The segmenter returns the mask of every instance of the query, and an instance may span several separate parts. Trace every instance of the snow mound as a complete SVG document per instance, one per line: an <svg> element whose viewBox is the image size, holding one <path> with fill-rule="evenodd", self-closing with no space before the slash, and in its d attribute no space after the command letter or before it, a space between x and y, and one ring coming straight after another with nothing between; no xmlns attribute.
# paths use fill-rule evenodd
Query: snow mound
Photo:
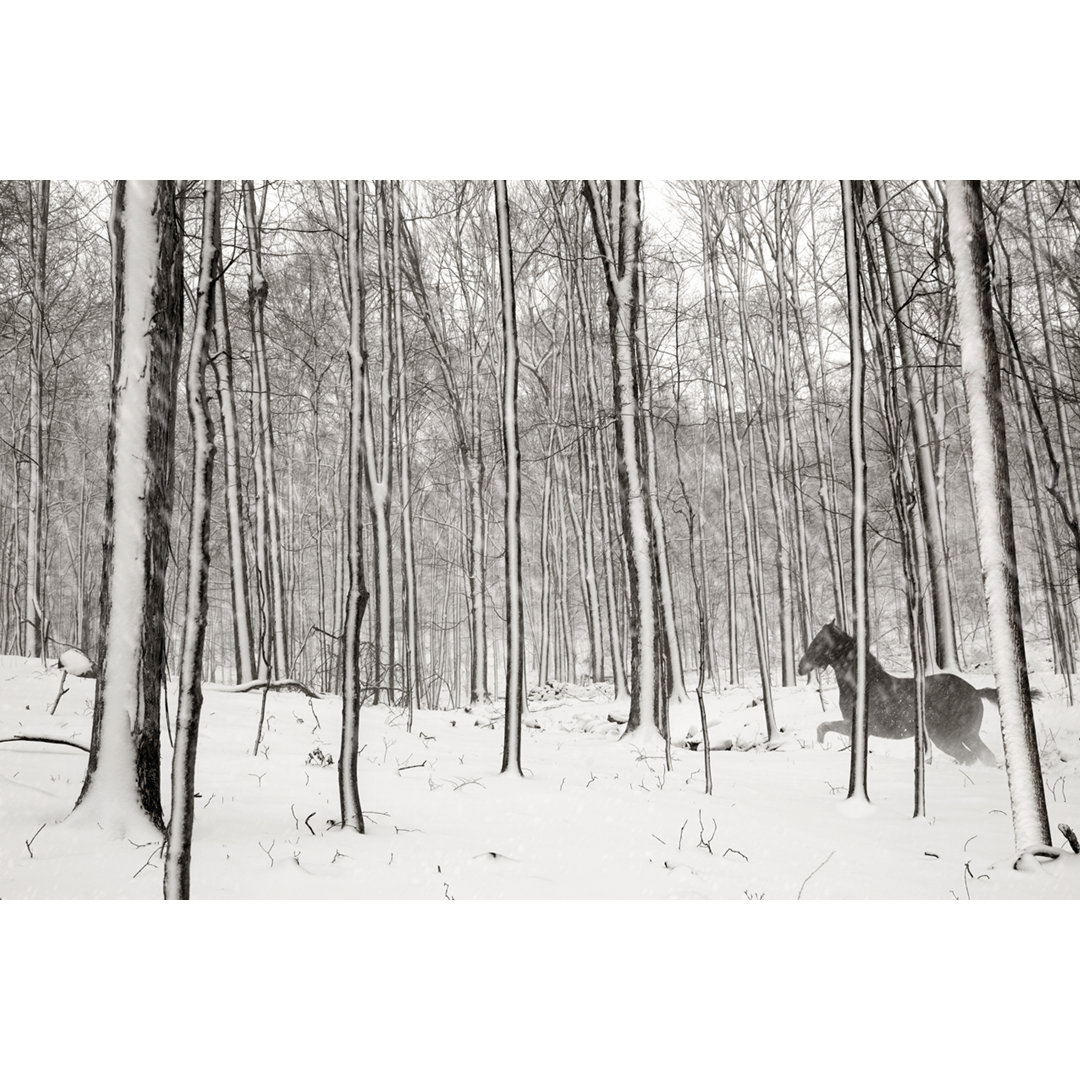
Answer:
<svg viewBox="0 0 1080 1080"><path fill-rule="evenodd" d="M610 684L592 682L576 685L563 682L548 681L541 685L533 688L528 692L527 699L530 705L568 700L592 701L601 700L609 700L613 698L613 692Z"/></svg>
<svg viewBox="0 0 1080 1080"><path fill-rule="evenodd" d="M97 673L95 666L86 654L76 648L70 648L61 653L58 659L58 666L73 676L87 678L95 678Z"/></svg>

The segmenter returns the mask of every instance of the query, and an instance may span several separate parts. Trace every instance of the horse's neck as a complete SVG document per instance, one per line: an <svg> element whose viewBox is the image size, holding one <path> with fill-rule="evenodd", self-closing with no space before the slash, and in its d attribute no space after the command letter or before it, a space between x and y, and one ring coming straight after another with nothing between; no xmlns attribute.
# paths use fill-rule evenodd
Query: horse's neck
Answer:
<svg viewBox="0 0 1080 1080"><path fill-rule="evenodd" d="M853 642L843 653L831 662L839 685L847 685L850 689L855 690L857 677L856 670L856 649ZM866 656L866 678L868 684L874 679L885 675L884 669L868 649Z"/></svg>

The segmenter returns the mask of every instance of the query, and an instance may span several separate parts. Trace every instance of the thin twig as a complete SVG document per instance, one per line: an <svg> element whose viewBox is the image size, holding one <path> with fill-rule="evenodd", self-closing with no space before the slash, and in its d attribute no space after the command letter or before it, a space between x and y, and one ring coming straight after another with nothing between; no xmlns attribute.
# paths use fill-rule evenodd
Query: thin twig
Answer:
<svg viewBox="0 0 1080 1080"><path fill-rule="evenodd" d="M797 895L797 899L801 899L802 894L805 886L809 881L818 871L822 869L835 853L833 850L804 880Z"/></svg>
<svg viewBox="0 0 1080 1080"><path fill-rule="evenodd" d="M32 844L37 837L44 828L47 823L43 823L35 833L28 841L24 841L32 860L33 857Z"/></svg>

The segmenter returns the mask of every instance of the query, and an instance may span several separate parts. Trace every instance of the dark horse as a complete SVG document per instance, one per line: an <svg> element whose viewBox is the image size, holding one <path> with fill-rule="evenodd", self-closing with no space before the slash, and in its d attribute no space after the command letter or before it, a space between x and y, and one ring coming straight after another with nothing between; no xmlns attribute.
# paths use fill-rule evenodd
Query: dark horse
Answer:
<svg viewBox="0 0 1080 1080"><path fill-rule="evenodd" d="M956 675L943 673L928 676L925 681L925 706L927 735L936 746L962 764L978 761L988 765L997 764L994 756L979 735L983 712L982 698L997 702L997 689L977 689ZM833 731L851 736L856 686L856 641L840 629L835 622L824 625L800 661L798 671L802 676L824 666L832 665L838 683L840 709L844 720L821 723L817 730L817 741L822 742L826 733ZM869 735L889 739L909 738L915 735L915 679L894 677L885 671L869 651L867 657L867 714Z"/></svg>

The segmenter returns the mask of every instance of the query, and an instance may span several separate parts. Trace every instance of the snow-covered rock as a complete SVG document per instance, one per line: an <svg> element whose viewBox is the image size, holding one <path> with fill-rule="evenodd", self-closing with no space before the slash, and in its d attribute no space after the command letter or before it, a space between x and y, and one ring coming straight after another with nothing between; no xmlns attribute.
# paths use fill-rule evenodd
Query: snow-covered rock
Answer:
<svg viewBox="0 0 1080 1080"><path fill-rule="evenodd" d="M97 673L94 663L79 649L70 648L61 653L58 662L59 666L73 676L88 678L95 678Z"/></svg>

